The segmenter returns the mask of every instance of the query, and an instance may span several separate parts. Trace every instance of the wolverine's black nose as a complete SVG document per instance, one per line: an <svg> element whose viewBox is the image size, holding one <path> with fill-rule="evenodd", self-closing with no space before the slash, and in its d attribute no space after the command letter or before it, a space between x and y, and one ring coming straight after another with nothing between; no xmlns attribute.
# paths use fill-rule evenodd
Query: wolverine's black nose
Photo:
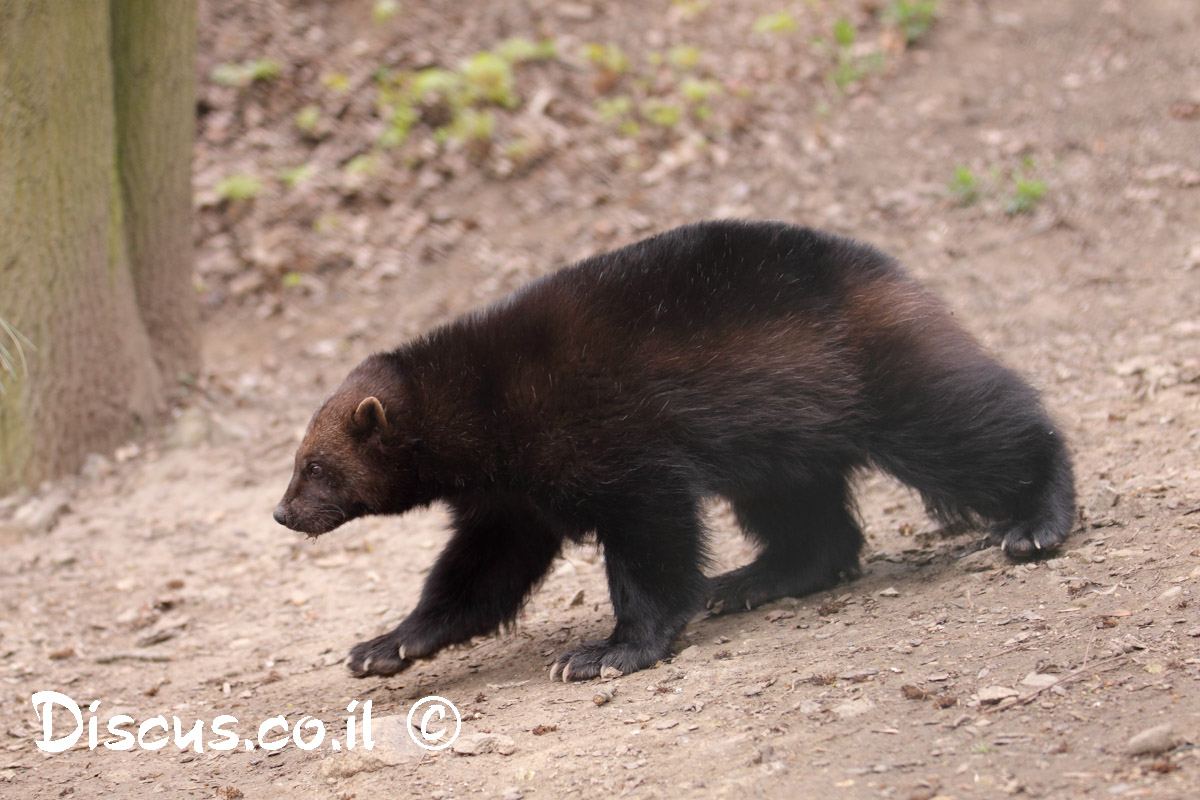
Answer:
<svg viewBox="0 0 1200 800"><path fill-rule="evenodd" d="M281 525L287 526L287 514L282 505L278 505L274 511L273 516L274 520Z"/></svg>

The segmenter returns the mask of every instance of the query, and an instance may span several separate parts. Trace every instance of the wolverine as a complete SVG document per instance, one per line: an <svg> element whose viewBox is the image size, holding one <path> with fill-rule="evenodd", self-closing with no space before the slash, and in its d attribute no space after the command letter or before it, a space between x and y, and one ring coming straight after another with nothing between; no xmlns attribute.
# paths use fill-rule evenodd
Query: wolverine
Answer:
<svg viewBox="0 0 1200 800"><path fill-rule="evenodd" d="M776 222L714 221L685 226L553 272L494 304L359 364L315 413L295 457L294 475L273 517L293 530L319 536L360 515L397 514L438 502L448 505L453 533L429 574L416 607L394 630L353 647L347 664L354 676L392 675L450 645L510 625L566 541L593 541L602 549L615 624L608 638L583 642L557 657L549 675L567 681L641 670L668 656L673 639L698 611L747 609L774 599L807 595L858 575L863 538L851 494L851 479L863 468L881 469L918 491L933 516L949 524L985 525L1010 558L1023 559L1058 547L1074 524L1074 482L1066 442L1030 385L987 352L896 261L870 246L837 235ZM702 501L723 497L760 554L746 566L708 578Z"/></svg>

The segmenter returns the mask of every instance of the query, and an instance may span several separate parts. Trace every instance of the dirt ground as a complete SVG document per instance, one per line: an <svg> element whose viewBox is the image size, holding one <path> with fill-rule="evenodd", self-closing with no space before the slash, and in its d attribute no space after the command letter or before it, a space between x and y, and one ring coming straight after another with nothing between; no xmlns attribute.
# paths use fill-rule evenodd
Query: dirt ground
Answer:
<svg viewBox="0 0 1200 800"><path fill-rule="evenodd" d="M196 183L200 289L206 305L206 366L167 429L90 460L82 475L0 502L0 797L584 798L749 797L1200 797L1200 272L1200 6L1191 0L944 1L934 27L906 50L871 13L884 3L526 2L403 2L394 18L372 20L372 3L206 2L202 4ZM1043 390L1074 451L1082 522L1061 552L1043 561L1013 565L975 533L940 536L909 492L869 474L858 491L868 542L863 577L832 592L692 622L671 661L615 680L565 685L547 680L553 655L579 639L606 635L611 621L600 556L587 548L568 551L510 632L446 652L392 679L353 680L342 662L350 646L402 620L445 536L441 511L356 521L312 544L271 521L300 433L317 403L359 359L572 260L686 221L719 216L773 217L854 235L892 251L951 304L966 327ZM510 36L553 37L561 58L519 67L522 108L501 115L491 149L439 148L427 132L381 154L372 75L379 66L451 65ZM292 727L312 715L328 729L319 748L106 750L108 719L197 721L234 715L239 739L278 714ZM621 135L592 110L613 77L632 94L661 91L674 74L652 57L682 43L698 47L697 72L724 85L708 116ZM98 699L99 747L44 754L31 695L54 689L85 708ZM449 699L463 714L459 752L418 750L395 722L427 694ZM278 77L238 88L208 78L217 66L266 56L283 66ZM584 43L620 41L640 74L605 76L576 55ZM751 558L723 507L712 508L713 541L722 569ZM379 751L346 750L348 704L371 702ZM235 171L264 176L257 197L231 201L216 185ZM843 50L812 43L845 14L860 32ZM757 18L790 9L798 30L754 34ZM1014 214L1015 174L1046 188ZM274 175L303 163L311 175L292 189ZM297 131L296 113L316 105L316 129ZM833 69L870 64L839 88Z"/></svg>

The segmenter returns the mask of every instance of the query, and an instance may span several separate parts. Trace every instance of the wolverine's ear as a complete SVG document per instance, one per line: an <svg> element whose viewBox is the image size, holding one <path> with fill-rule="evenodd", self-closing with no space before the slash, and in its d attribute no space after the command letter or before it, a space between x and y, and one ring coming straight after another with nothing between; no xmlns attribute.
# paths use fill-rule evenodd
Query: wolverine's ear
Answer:
<svg viewBox="0 0 1200 800"><path fill-rule="evenodd" d="M366 435L378 430L386 430L387 422L383 406L377 397L370 396L362 400L352 416L352 428L356 434Z"/></svg>

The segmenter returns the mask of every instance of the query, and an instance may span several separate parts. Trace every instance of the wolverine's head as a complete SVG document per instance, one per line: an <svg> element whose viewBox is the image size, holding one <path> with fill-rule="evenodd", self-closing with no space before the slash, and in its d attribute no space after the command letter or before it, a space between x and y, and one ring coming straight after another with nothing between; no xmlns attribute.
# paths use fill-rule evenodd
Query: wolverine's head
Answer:
<svg viewBox="0 0 1200 800"><path fill-rule="evenodd" d="M399 409L386 407L403 404L395 372L382 356L373 356L360 364L314 414L296 454L293 476L273 515L275 520L288 528L312 535L327 533L350 520L363 515L394 512L413 505L404 501L411 492L415 472L411 467L411 449L405 442L400 427Z"/></svg>

